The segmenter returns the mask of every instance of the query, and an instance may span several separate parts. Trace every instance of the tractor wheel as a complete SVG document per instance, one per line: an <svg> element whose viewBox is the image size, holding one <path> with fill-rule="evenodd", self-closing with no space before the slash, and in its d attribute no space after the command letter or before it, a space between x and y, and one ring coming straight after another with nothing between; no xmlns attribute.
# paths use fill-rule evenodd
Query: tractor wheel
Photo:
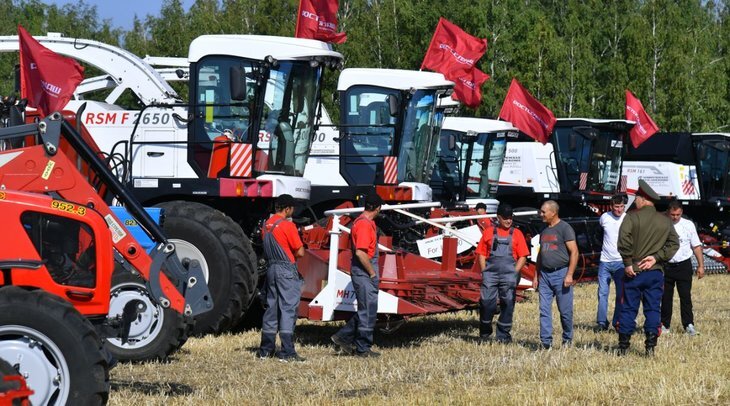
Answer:
<svg viewBox="0 0 730 406"><path fill-rule="evenodd" d="M164 211L163 229L168 239L175 244L178 256L181 260L185 259L196 260L201 264L214 304L213 309L196 318L193 334L220 333L227 331L237 324L242 315L251 303L254 296L257 280L256 256L250 241L238 224L221 212L203 204L183 201L174 201L160 204Z"/></svg>
<svg viewBox="0 0 730 406"><path fill-rule="evenodd" d="M94 405L107 403L109 388L108 364L103 354L102 343L91 323L66 301L42 291L28 291L11 286L0 288L0 356L17 369L26 378L27 386L35 392L30 397L32 404L45 405L60 405L73 404Z"/></svg>
<svg viewBox="0 0 730 406"><path fill-rule="evenodd" d="M124 271L113 274L112 282L109 317L116 317L121 315L126 304L132 300L138 300L144 303L144 309L131 324L127 343L123 344L120 338L106 338L106 348L115 358L121 361L131 361L162 360L178 349L186 342L189 329L181 314L170 308L164 308L154 302L142 278Z"/></svg>
<svg viewBox="0 0 730 406"><path fill-rule="evenodd" d="M13 406L29 405L29 397L32 392L28 388L24 378L7 362L0 358L0 403L4 405Z"/></svg>

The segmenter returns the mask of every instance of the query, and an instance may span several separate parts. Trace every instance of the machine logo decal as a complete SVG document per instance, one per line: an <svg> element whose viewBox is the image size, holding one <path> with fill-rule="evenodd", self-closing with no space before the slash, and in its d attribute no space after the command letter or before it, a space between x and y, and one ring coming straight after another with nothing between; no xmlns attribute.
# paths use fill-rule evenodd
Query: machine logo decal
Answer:
<svg viewBox="0 0 730 406"><path fill-rule="evenodd" d="M105 219L111 232L112 238L114 243L116 243L125 237L127 234L123 227L121 226L111 214L106 214Z"/></svg>
<svg viewBox="0 0 730 406"><path fill-rule="evenodd" d="M49 160L41 176L43 180L47 180L49 179L53 169L55 165L55 161Z"/></svg>

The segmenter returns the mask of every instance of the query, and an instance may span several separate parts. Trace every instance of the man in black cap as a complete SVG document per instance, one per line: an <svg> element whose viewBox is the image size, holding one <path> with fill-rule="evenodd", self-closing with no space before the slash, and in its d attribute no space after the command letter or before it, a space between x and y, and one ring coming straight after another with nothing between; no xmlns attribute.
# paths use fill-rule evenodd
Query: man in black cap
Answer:
<svg viewBox="0 0 730 406"><path fill-rule="evenodd" d="M383 201L378 194L372 193L365 198L363 212L353 223L351 230L352 258L350 275L357 302L357 311L348 321L344 327L331 337L332 342L343 350L361 357L380 357L379 353L372 351L374 329L377 316L378 295L379 287L379 274L377 238L377 231L374 219L379 214Z"/></svg>
<svg viewBox="0 0 730 406"><path fill-rule="evenodd" d="M303 362L304 358L298 355L294 348L293 338L303 281L297 269L296 260L304 255L304 248L296 227L289 219L293 213L296 201L290 194L283 194L276 199L275 206L275 213L268 219L263 228L263 247L265 256L268 261L268 267L266 277L266 300L262 326L262 335L259 353L259 358L265 359L274 356L276 336L278 332L281 343L281 350L277 355L282 362L288 362L292 361Z"/></svg>
<svg viewBox="0 0 730 406"><path fill-rule="evenodd" d="M497 300L499 296L500 313L497 323L496 338L498 342L507 343L511 342L512 338L510 334L512 323L515 300L515 291L520 271L526 262L526 258L529 253L523 233L518 229L512 228L513 218L513 211L510 205L504 203L499 205L497 212L498 225L486 228L476 249L479 266L482 271L482 280L480 300L480 339L485 340L490 338L492 331L492 321L497 309Z"/></svg>
<svg viewBox="0 0 730 406"><path fill-rule="evenodd" d="M487 207L485 203L481 202L480 202L476 204L475 209L477 214L479 215L483 215L487 214ZM482 218L477 220L477 222L482 231L489 227L491 224L491 222L489 218Z"/></svg>
<svg viewBox="0 0 730 406"><path fill-rule="evenodd" d="M638 312L639 304L643 304L645 319L644 331L646 336L645 345L646 355L653 355L660 332L661 302L664 283L663 264L673 257L679 247L679 238L670 221L667 217L658 213L654 206L659 197L656 193L643 179L639 179L639 187L635 199L636 211L627 214L619 230L618 247L625 269L622 297L622 306L618 324L619 342L619 354L625 354L629 348L631 336L636 326L635 318Z"/></svg>

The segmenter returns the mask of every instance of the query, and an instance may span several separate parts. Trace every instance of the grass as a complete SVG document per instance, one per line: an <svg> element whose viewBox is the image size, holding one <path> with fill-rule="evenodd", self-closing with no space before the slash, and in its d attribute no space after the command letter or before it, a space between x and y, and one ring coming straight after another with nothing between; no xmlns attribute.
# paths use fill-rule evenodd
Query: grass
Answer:
<svg viewBox="0 0 730 406"><path fill-rule="evenodd" d="M730 303L726 293L730 287L730 275L713 275L694 282L693 293L696 326L702 335L689 337L674 328L671 334L660 337L656 357L643 357L643 333L633 335L631 354L621 358L612 353L618 340L615 332L594 332L597 284L576 286L574 348L538 350L538 312L536 294L516 306L513 333L514 345L476 344L478 314L470 311L413 319L391 335L376 334L376 349L384 355L379 359L365 359L336 355L329 343L329 336L339 328L339 323L324 324L300 321L297 328L298 352L309 360L303 364L283 364L275 360L257 361L254 354L260 338L258 331L192 339L167 363L126 364L117 366L111 373L112 385L110 405L143 404L187 405L294 404L538 404L551 405L574 404L730 404ZM561 329L554 309L555 342L559 343ZM675 294L674 325L680 325L678 300Z"/></svg>

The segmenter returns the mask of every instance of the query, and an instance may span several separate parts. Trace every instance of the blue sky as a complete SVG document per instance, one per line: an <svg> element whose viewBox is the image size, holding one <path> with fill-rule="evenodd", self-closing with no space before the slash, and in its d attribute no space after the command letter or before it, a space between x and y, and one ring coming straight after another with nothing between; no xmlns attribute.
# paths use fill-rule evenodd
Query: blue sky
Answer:
<svg viewBox="0 0 730 406"><path fill-rule="evenodd" d="M142 21L147 14L158 16L162 2L161 0L85 0L87 4L96 6L98 15L102 19L107 19L111 20L113 26L127 29L131 28L135 13ZM66 4L77 4L78 0L42 0L44 3L62 6ZM183 0L182 3L187 12L195 0Z"/></svg>

